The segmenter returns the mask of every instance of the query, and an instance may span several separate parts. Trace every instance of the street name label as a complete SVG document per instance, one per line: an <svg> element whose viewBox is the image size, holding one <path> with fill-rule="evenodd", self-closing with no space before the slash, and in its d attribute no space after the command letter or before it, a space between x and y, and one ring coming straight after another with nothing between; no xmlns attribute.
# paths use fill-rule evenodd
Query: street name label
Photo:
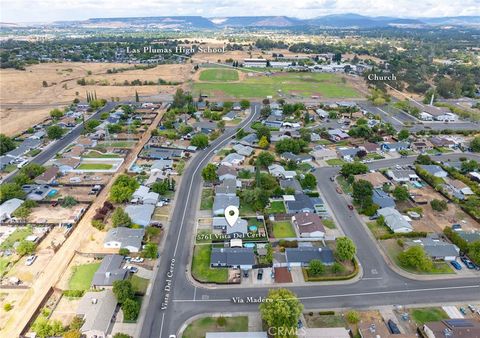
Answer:
<svg viewBox="0 0 480 338"><path fill-rule="evenodd" d="M161 305L161 310L166 310L168 307L170 297L170 293L172 288L173 279L175 264L175 260L173 257L171 260L170 266L166 274L166 276L164 288L165 293L163 301Z"/></svg>
<svg viewBox="0 0 480 338"><path fill-rule="evenodd" d="M239 297L232 297L232 302L236 304L244 304L259 303L263 303L271 301L265 297L247 297L243 298Z"/></svg>

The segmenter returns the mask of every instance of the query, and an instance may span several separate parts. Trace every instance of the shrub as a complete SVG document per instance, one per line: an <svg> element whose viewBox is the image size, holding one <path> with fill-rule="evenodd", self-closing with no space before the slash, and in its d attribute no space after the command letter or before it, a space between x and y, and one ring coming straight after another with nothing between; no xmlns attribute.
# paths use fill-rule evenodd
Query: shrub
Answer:
<svg viewBox="0 0 480 338"><path fill-rule="evenodd" d="M99 219L95 219L95 216L94 219L91 221L91 225L97 229L101 231L105 228L105 224Z"/></svg>
<svg viewBox="0 0 480 338"><path fill-rule="evenodd" d="M3 307L3 309L7 312L8 312L13 308L11 304L9 303L5 303Z"/></svg>
<svg viewBox="0 0 480 338"><path fill-rule="evenodd" d="M83 296L85 291L83 290L65 290L61 293L65 296L68 297L78 298Z"/></svg>
<svg viewBox="0 0 480 338"><path fill-rule="evenodd" d="M126 248L120 248L119 250L119 254L125 256L129 255L130 253L130 251Z"/></svg>
<svg viewBox="0 0 480 338"><path fill-rule="evenodd" d="M353 324L357 324L360 320L360 316L358 312L354 310L351 310L346 313L346 319L348 323Z"/></svg>
<svg viewBox="0 0 480 338"><path fill-rule="evenodd" d="M216 322L218 326L223 327L226 325L226 318L222 316L218 317L217 316Z"/></svg>

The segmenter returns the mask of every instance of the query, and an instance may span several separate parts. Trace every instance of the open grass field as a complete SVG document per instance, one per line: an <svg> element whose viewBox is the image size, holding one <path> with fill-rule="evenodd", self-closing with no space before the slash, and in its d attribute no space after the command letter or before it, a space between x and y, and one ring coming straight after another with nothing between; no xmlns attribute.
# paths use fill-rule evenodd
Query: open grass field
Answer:
<svg viewBox="0 0 480 338"><path fill-rule="evenodd" d="M203 94L223 96L235 98L254 98L270 96L279 97L282 95L296 95L304 97L309 97L313 95L317 95L323 98L354 98L359 97L359 93L352 87L340 76L335 74L315 73L279 73L269 76L264 76L248 77L242 81L234 83L208 83L196 82L193 87L194 96L202 92Z"/></svg>
<svg viewBox="0 0 480 338"><path fill-rule="evenodd" d="M77 169L82 170L108 170L112 168L113 167L111 164L99 163L82 163L84 164L80 164Z"/></svg>
<svg viewBox="0 0 480 338"><path fill-rule="evenodd" d="M275 238L291 238L296 237L296 234L293 228L293 227L289 221L281 221L279 222L275 222L273 226L273 234Z"/></svg>
<svg viewBox="0 0 480 338"><path fill-rule="evenodd" d="M202 282L210 282L214 283L216 282L223 283L227 281L228 277L228 269L224 268L210 268L210 263L211 245L196 245L194 252L192 266L192 273L193 277Z"/></svg>
<svg viewBox="0 0 480 338"><path fill-rule="evenodd" d="M100 266L100 263L93 263L81 265L74 267L73 273L69 281L69 289L74 290L88 290L92 281L94 274Z"/></svg>
<svg viewBox="0 0 480 338"><path fill-rule="evenodd" d="M248 316L239 316L235 317L225 317L225 322L223 326L219 325L220 320L219 322L218 318L208 317L202 318L195 321L188 325L186 329L183 334L183 338L204 338L207 332L248 332Z"/></svg>
<svg viewBox="0 0 480 338"><path fill-rule="evenodd" d="M213 68L211 69L206 69L201 71L199 78L201 81L214 82L220 82L237 81L239 80L239 76L237 71L232 69Z"/></svg>

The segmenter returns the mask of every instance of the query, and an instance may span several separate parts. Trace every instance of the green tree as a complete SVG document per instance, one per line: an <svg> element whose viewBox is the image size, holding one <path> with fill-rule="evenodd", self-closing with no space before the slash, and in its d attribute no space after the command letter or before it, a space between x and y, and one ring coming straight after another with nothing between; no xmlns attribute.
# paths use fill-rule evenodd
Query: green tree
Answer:
<svg viewBox="0 0 480 338"><path fill-rule="evenodd" d="M480 152L480 136L476 136L470 143L470 147L473 152Z"/></svg>
<svg viewBox="0 0 480 338"><path fill-rule="evenodd" d="M353 259L356 252L356 247L352 240L350 238L346 237L339 237L336 241L336 257L342 261L349 261Z"/></svg>
<svg viewBox="0 0 480 338"><path fill-rule="evenodd" d="M135 191L139 186L139 184L136 179L125 174L122 174L116 179L110 191L110 200L117 203L122 203L130 200L132 196Z"/></svg>
<svg viewBox="0 0 480 338"><path fill-rule="evenodd" d="M261 125L256 128L256 134L258 139L260 140L264 137L268 140L266 141L270 141L271 133L270 129L266 126L265 125Z"/></svg>
<svg viewBox="0 0 480 338"><path fill-rule="evenodd" d="M408 200L409 196L408 189L402 186L397 186L393 191L392 193L394 197L397 201L404 201Z"/></svg>
<svg viewBox="0 0 480 338"><path fill-rule="evenodd" d="M67 196L63 198L61 202L61 206L65 208L69 208L78 204L78 202L74 197L70 196Z"/></svg>
<svg viewBox="0 0 480 338"><path fill-rule="evenodd" d="M356 204L360 205L362 209L371 205L372 204L373 188L372 184L369 182L365 180L360 179L360 180L354 182L352 186L353 193L352 194L353 199Z"/></svg>
<svg viewBox="0 0 480 338"><path fill-rule="evenodd" d="M261 137L258 143L258 146L261 148L265 149L269 147L269 143L267 138L265 135Z"/></svg>
<svg viewBox="0 0 480 338"><path fill-rule="evenodd" d="M418 155L416 160L415 163L423 165L427 165L432 164L433 161L432 160L428 155L427 155L422 154Z"/></svg>
<svg viewBox="0 0 480 338"><path fill-rule="evenodd" d="M244 99L240 101L240 105L241 109L245 110L246 109L250 107L250 102L248 100Z"/></svg>
<svg viewBox="0 0 480 338"><path fill-rule="evenodd" d="M325 267L323 263L319 260L318 259L314 259L310 261L308 271L309 269L309 273L313 276L318 276L324 273L325 271Z"/></svg>
<svg viewBox="0 0 480 338"><path fill-rule="evenodd" d="M119 255L126 256L127 256L131 253L130 252L127 248L120 248L119 251Z"/></svg>
<svg viewBox="0 0 480 338"><path fill-rule="evenodd" d="M272 153L265 151L261 151L256 160L256 164L262 167L266 168L272 164L274 164L273 163L275 159L274 155Z"/></svg>
<svg viewBox="0 0 480 338"><path fill-rule="evenodd" d="M0 155L2 155L16 148L14 141L9 137L3 134L0 134Z"/></svg>
<svg viewBox="0 0 480 338"><path fill-rule="evenodd" d="M55 125L48 127L46 131L47 133L48 138L53 140L58 139L60 139L63 135L65 131L64 129L59 126Z"/></svg>
<svg viewBox="0 0 480 338"><path fill-rule="evenodd" d="M94 131L96 127L100 125L102 123L98 120L94 119L89 119L89 120L85 122L85 131L88 133L90 133Z"/></svg>
<svg viewBox="0 0 480 338"><path fill-rule="evenodd" d="M347 176L354 175L363 174L368 172L368 166L362 163L356 162L352 162L354 163L347 163L343 165L340 171L340 173L345 177L349 177Z"/></svg>
<svg viewBox="0 0 480 338"><path fill-rule="evenodd" d="M316 178L312 173L309 173L305 174L303 179L300 181L302 188L311 190L315 189L317 182Z"/></svg>
<svg viewBox="0 0 480 338"><path fill-rule="evenodd" d="M29 241L23 240L21 240L16 249L17 254L20 256L29 255L34 253L35 251L35 243Z"/></svg>
<svg viewBox="0 0 480 338"><path fill-rule="evenodd" d="M433 266L433 262L431 260L426 254L425 250L420 246L414 245L416 246L412 246L398 255L398 259L401 265L405 267L408 267L416 269L427 272L432 270Z"/></svg>
<svg viewBox="0 0 480 338"><path fill-rule="evenodd" d="M0 186L0 203L2 203L8 200L13 198L17 198L21 199L25 198L25 193L22 189L21 186L15 183L2 183Z"/></svg>
<svg viewBox="0 0 480 338"><path fill-rule="evenodd" d="M151 190L156 193L157 193L160 195L165 195L169 190L169 182L167 179L163 179L165 180L158 181L154 183L151 187Z"/></svg>
<svg viewBox="0 0 480 338"><path fill-rule="evenodd" d="M15 211L13 214L14 217L24 220L27 220L31 212L31 208L28 207L24 205L22 205L16 210Z"/></svg>
<svg viewBox="0 0 480 338"><path fill-rule="evenodd" d="M347 312L345 317L348 323L352 324L356 324L359 323L360 319L360 316L358 312L354 310L351 310Z"/></svg>
<svg viewBox="0 0 480 338"><path fill-rule="evenodd" d="M123 128L120 124L108 124L107 127L109 133L112 134L117 134L121 132L122 132Z"/></svg>
<svg viewBox="0 0 480 338"><path fill-rule="evenodd" d="M287 337L281 332L295 332L299 318L303 310L303 306L292 291L285 289L273 289L275 290L270 290L264 303L260 304L259 308L263 321L270 327L276 328L276 338Z"/></svg>
<svg viewBox="0 0 480 338"><path fill-rule="evenodd" d="M133 223L130 217L122 208L118 207L119 208L116 208L112 215L112 224L115 228L120 226L125 227L130 227L134 224Z"/></svg>
<svg viewBox="0 0 480 338"><path fill-rule="evenodd" d="M10 310L14 307L10 304L12 303L5 303L3 307L6 312L12 311Z"/></svg>
<svg viewBox="0 0 480 338"><path fill-rule="evenodd" d="M113 288L112 290L115 295L117 300L120 304L124 303L127 299L133 299L135 295L135 294L131 281L127 279L128 280L122 280L114 281L113 284Z"/></svg>
<svg viewBox="0 0 480 338"><path fill-rule="evenodd" d="M398 134L398 138L399 140L403 140L407 139L410 135L409 131L405 129L402 129Z"/></svg>
<svg viewBox="0 0 480 338"><path fill-rule="evenodd" d="M126 299L121 306L122 311L126 320L132 321L137 319L140 309L140 305L138 301L134 299Z"/></svg>
<svg viewBox="0 0 480 338"><path fill-rule="evenodd" d="M194 135L191 140L191 145L198 147L199 149L203 149L207 147L208 145L208 136L202 133L200 133L195 135Z"/></svg>
<svg viewBox="0 0 480 338"><path fill-rule="evenodd" d="M64 116L64 112L57 108L54 109L49 112L50 116L54 119L58 119Z"/></svg>
<svg viewBox="0 0 480 338"><path fill-rule="evenodd" d="M285 152L290 152L294 154L298 154L302 152L308 143L301 139L297 139L287 138L288 139L283 139L275 143L275 148L277 153L281 154Z"/></svg>
<svg viewBox="0 0 480 338"><path fill-rule="evenodd" d="M142 257L146 258L153 259L157 258L158 250L158 245L150 242L151 243L147 243L141 253Z"/></svg>
<svg viewBox="0 0 480 338"><path fill-rule="evenodd" d="M479 166L479 164L477 161L473 160L468 160L470 161L463 161L461 164L461 171L464 173L466 173L478 170Z"/></svg>
<svg viewBox="0 0 480 338"><path fill-rule="evenodd" d="M205 181L210 182L216 181L218 177L216 171L217 169L215 165L211 163L208 163L202 170L202 176Z"/></svg>
<svg viewBox="0 0 480 338"><path fill-rule="evenodd" d="M480 240L476 240L478 241L473 242L468 245L468 255L478 266L480 263Z"/></svg>
<svg viewBox="0 0 480 338"><path fill-rule="evenodd" d="M442 200L434 199L430 201L430 204L433 210L439 212L443 211L448 210L448 205L446 201L444 200Z"/></svg>
<svg viewBox="0 0 480 338"><path fill-rule="evenodd" d="M133 337L129 335L124 333L117 333L112 337L115 338L131 338Z"/></svg>

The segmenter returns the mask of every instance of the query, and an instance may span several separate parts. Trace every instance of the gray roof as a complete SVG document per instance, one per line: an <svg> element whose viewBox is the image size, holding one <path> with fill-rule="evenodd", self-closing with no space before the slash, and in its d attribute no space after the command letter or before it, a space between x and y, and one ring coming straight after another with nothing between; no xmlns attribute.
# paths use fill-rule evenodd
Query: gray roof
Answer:
<svg viewBox="0 0 480 338"><path fill-rule="evenodd" d="M356 148L337 148L338 153L342 156L349 156L353 157L362 149Z"/></svg>
<svg viewBox="0 0 480 338"><path fill-rule="evenodd" d="M237 117L238 113L234 111L231 111L229 112L222 117L224 117L228 118L233 119Z"/></svg>
<svg viewBox="0 0 480 338"><path fill-rule="evenodd" d="M241 139L241 143L254 144L258 142L258 138L256 134L254 133L247 135Z"/></svg>
<svg viewBox="0 0 480 338"><path fill-rule="evenodd" d="M130 247L135 247L139 249L141 248L143 236L144 236L144 229L134 229L123 227L116 227L118 228L113 228L109 230L105 238L104 243L115 241L121 243L121 248Z"/></svg>
<svg viewBox="0 0 480 338"><path fill-rule="evenodd" d="M138 224L142 226L147 226L151 223L150 222L155 209L155 205L153 204L144 204L142 205L129 205L124 209L127 214L129 215L133 222L133 223Z"/></svg>
<svg viewBox="0 0 480 338"><path fill-rule="evenodd" d="M158 159L169 159L178 158L183 156L183 151L180 149L160 148L152 147L145 150L145 153L148 157Z"/></svg>
<svg viewBox="0 0 480 338"><path fill-rule="evenodd" d="M480 231L457 231L458 235L463 239L469 243L480 240Z"/></svg>
<svg viewBox="0 0 480 338"><path fill-rule="evenodd" d="M92 282L92 286L112 286L114 281L123 280L127 274L127 270L121 268L123 260L123 256L115 254L113 255L108 255L103 258L99 268L95 273Z"/></svg>
<svg viewBox="0 0 480 338"><path fill-rule="evenodd" d="M408 148L409 146L409 144L405 142L396 142L392 143L384 143L383 146L388 147L390 149L401 149Z"/></svg>
<svg viewBox="0 0 480 338"><path fill-rule="evenodd" d="M169 159L158 159L160 160L156 160L152 163L151 170L154 169L162 170L173 167L173 160Z"/></svg>
<svg viewBox="0 0 480 338"><path fill-rule="evenodd" d="M373 203L378 205L380 208L391 207L395 207L395 203L394 199L389 196L388 193L385 192L381 189L374 189L373 192L372 199Z"/></svg>
<svg viewBox="0 0 480 338"><path fill-rule="evenodd" d="M233 148L238 154L246 156L250 156L252 154L253 150L253 148L249 146L246 146L241 144L237 144L233 146Z"/></svg>
<svg viewBox="0 0 480 338"><path fill-rule="evenodd" d="M385 207L387 208L382 208L377 211L377 215L382 215L385 219L386 225L394 232L401 232L406 230L407 232L411 232L413 229L411 224L407 222L407 220L401 215L399 211L391 207Z"/></svg>
<svg viewBox="0 0 480 338"><path fill-rule="evenodd" d="M211 257L211 264L218 264L230 266L247 265L251 265L255 264L255 256L254 252L252 248L212 248Z"/></svg>
<svg viewBox="0 0 480 338"><path fill-rule="evenodd" d="M7 165L13 162L15 159L14 157L7 155L3 155L5 156L0 156L0 168L2 168Z"/></svg>
<svg viewBox="0 0 480 338"><path fill-rule="evenodd" d="M440 166L436 165L420 165L421 168L426 171L432 175L434 175L440 173L446 173Z"/></svg>
<svg viewBox="0 0 480 338"><path fill-rule="evenodd" d="M297 263L308 264L311 260L318 259L323 263L328 265L334 263L334 256L332 250L326 247L319 248L313 247L299 247L297 248L286 248L285 253L286 259L288 263Z"/></svg>
<svg viewBox="0 0 480 338"><path fill-rule="evenodd" d="M288 213L309 212L315 212L314 202L312 200L308 195L301 193L303 194L296 194L294 195L295 199L294 201L287 201L285 202L286 208Z"/></svg>
<svg viewBox="0 0 480 338"><path fill-rule="evenodd" d="M230 153L221 161L222 163L227 162L232 163L235 161L243 161L245 158L245 156L235 153Z"/></svg>
<svg viewBox="0 0 480 338"><path fill-rule="evenodd" d="M36 139L28 138L27 138L15 149L12 150L5 154L15 157L18 157L24 155L24 154L32 149L37 148L41 143L41 141Z"/></svg>
<svg viewBox="0 0 480 338"><path fill-rule="evenodd" d="M76 312L77 314L83 316L85 321L81 328L82 333L89 331L99 331L106 334L108 331L111 324L111 320L114 314L117 305L117 301L115 296L111 290L105 290L98 292L86 292L82 298Z"/></svg>
<svg viewBox="0 0 480 338"><path fill-rule="evenodd" d="M430 257L434 258L455 257L459 255L459 251L458 247L453 244L445 242L439 239L435 238L428 237L426 238L416 239L411 242L412 245L419 245L423 247L425 251Z"/></svg>
<svg viewBox="0 0 480 338"><path fill-rule="evenodd" d="M223 214L225 208L231 205L235 206L238 208L240 204L240 201L238 196L219 195L214 197L213 211L217 214Z"/></svg>
<svg viewBox="0 0 480 338"><path fill-rule="evenodd" d="M222 165L220 165L217 169L217 175L220 177L229 174L233 176L237 177L237 170L234 168L228 166Z"/></svg>
<svg viewBox="0 0 480 338"><path fill-rule="evenodd" d="M295 193L298 193L303 191L300 184L296 178L292 178L294 179L281 179L279 182L282 189L290 188L294 189Z"/></svg>
<svg viewBox="0 0 480 338"><path fill-rule="evenodd" d="M14 198L4 202L4 203L0 205L0 220L2 220L7 217L11 216L12 213L16 210L22 205L24 201L20 199Z"/></svg>
<svg viewBox="0 0 480 338"><path fill-rule="evenodd" d="M217 185L215 188L215 195L236 195L236 186L228 185L220 184L222 185Z"/></svg>

